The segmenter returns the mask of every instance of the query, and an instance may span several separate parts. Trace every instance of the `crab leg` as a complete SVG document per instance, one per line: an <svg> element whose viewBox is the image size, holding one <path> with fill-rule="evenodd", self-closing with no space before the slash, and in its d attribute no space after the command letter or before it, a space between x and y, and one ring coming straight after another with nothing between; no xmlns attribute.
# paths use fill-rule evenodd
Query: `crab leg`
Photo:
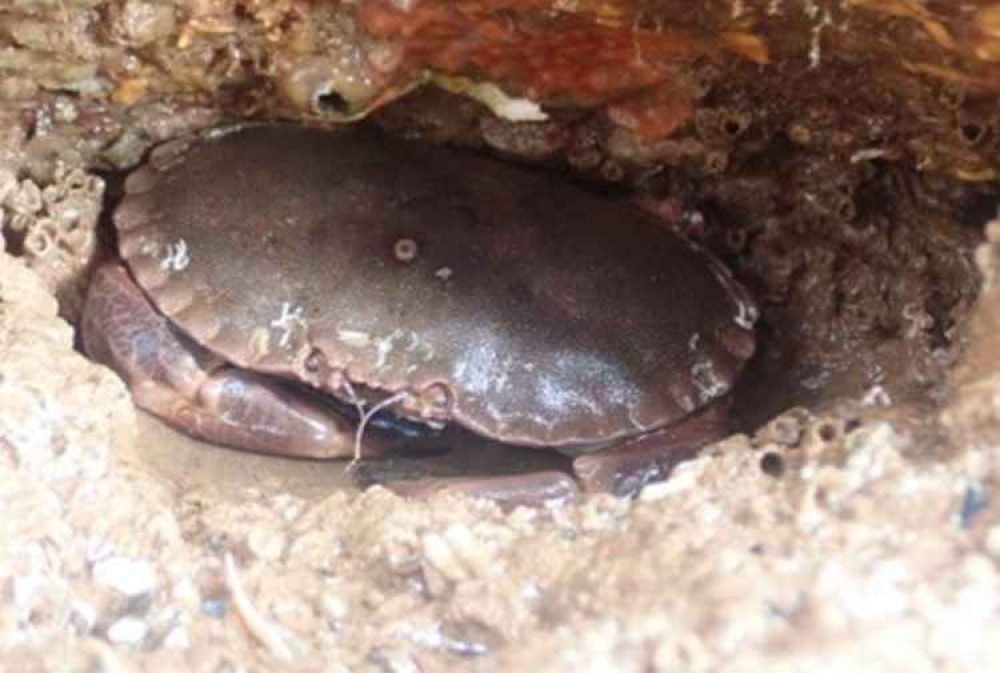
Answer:
<svg viewBox="0 0 1000 673"><path fill-rule="evenodd" d="M402 496L412 498L427 498L442 492L455 493L492 500L508 511L520 506L544 506L574 501L579 496L579 490L571 474L572 459L557 452L500 443L452 425L434 442L433 448L447 447L446 454L415 456L412 443L406 447L405 454L392 461L363 461L354 473L357 485L362 488L378 484Z"/></svg>
<svg viewBox="0 0 1000 673"><path fill-rule="evenodd" d="M136 404L184 432L204 441L270 454L308 458L331 458L353 456L355 449L355 431L352 423L316 400L302 396L262 376L234 368L171 328L166 318L157 312L121 265L111 264L99 268L89 288L82 327L83 346L89 356L112 367L126 380ZM378 455L388 449L388 442L370 434L365 437L364 455Z"/></svg>
<svg viewBox="0 0 1000 673"><path fill-rule="evenodd" d="M425 498L439 492L446 491L494 501L507 512L519 506L542 506L568 503L576 500L579 490L571 477L563 472L553 471L540 471L525 474L485 477L472 477L428 478L391 482L384 485L398 494L406 497Z"/></svg>
<svg viewBox="0 0 1000 673"><path fill-rule="evenodd" d="M632 496L648 483L666 479L677 464L694 457L703 446L727 435L724 403L714 403L677 424L573 458L552 452L540 452L536 449L505 445L481 438L477 440L466 436L451 438L456 450L448 456L419 460L421 468L433 471L445 469L443 461L451 471L465 474L483 464L498 466L520 451L524 461L517 470L534 465L536 470L517 474L470 476L434 476L405 479L380 478L376 473L362 480L362 486L378 483L403 496L423 498L445 491L493 500L508 510L520 505L539 506L572 501L581 493L609 492L622 496Z"/></svg>
<svg viewBox="0 0 1000 673"><path fill-rule="evenodd" d="M724 412L725 404L714 403L677 424L643 435L625 440L621 443L576 458L573 462L573 471L582 489L587 492L610 492L620 495L632 495L648 483L666 479L677 464L694 457L703 446L724 437L727 433Z"/></svg>

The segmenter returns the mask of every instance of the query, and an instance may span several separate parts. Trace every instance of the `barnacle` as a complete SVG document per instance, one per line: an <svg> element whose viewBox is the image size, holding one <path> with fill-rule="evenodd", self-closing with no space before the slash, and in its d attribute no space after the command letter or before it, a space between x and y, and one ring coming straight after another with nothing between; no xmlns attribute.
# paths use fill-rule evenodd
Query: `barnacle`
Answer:
<svg viewBox="0 0 1000 673"><path fill-rule="evenodd" d="M406 80L395 80L373 67L367 54L357 45L347 44L331 55L313 55L298 59L280 59L277 67L276 86L280 96L299 111L308 115L340 121L349 121L363 117L372 110L405 93L422 82L416 77Z"/></svg>
<svg viewBox="0 0 1000 673"><path fill-rule="evenodd" d="M831 416L819 418L816 422L809 426L804 435L802 443L802 447L808 456L820 456L836 447L843 442L847 431L847 421L842 418Z"/></svg>

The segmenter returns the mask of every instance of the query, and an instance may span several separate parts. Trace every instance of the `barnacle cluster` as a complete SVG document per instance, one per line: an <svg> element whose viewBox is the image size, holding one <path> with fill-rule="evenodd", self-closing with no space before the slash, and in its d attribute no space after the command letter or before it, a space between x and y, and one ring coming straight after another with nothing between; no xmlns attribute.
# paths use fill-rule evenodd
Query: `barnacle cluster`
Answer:
<svg viewBox="0 0 1000 673"><path fill-rule="evenodd" d="M104 192L104 180L80 169L56 168L53 182L43 187L31 179L17 180L12 172L0 172L0 225L12 251L21 255L29 267L38 272L58 298L63 315L73 318L78 314L82 301L85 270L93 263L98 248L96 227Z"/></svg>

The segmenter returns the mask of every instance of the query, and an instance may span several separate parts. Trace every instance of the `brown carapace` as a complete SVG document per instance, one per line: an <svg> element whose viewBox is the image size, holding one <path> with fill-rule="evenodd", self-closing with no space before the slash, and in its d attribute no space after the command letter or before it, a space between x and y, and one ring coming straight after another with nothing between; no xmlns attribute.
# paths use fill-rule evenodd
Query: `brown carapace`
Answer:
<svg viewBox="0 0 1000 673"><path fill-rule="evenodd" d="M562 178L474 155L356 128L333 131L268 124L220 130L162 145L126 182L126 195L113 216L124 263L100 270L90 290L82 330L87 351L122 372L140 405L199 438L240 448L304 457L370 456L407 443L365 428L375 411L432 428L459 426L497 443L584 451L572 473L588 488L622 489L677 455L678 423L694 420L698 436L714 435L705 410L726 395L754 350L755 304L744 289L717 260L634 207L592 194ZM361 430L344 419L324 397L359 411ZM561 475L540 486L572 490L573 481Z"/></svg>

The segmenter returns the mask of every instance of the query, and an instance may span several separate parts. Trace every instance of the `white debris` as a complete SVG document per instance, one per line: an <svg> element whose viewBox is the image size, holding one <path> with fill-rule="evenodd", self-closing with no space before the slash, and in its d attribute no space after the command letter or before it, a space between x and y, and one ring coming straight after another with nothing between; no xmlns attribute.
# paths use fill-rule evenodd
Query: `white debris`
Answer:
<svg viewBox="0 0 1000 673"><path fill-rule="evenodd" d="M821 61L822 45L822 41L821 34L826 27L833 25L832 17L828 9L823 12L822 19L814 25L811 31L812 35L811 44L809 52L809 65L810 69L814 69L818 67ZM817 16L820 9L811 3L807 11L812 20Z"/></svg>
<svg viewBox="0 0 1000 673"><path fill-rule="evenodd" d="M165 637L163 641L164 647L175 650L186 650L191 648L191 642L189 630L184 626L177 626L170 631Z"/></svg>
<svg viewBox="0 0 1000 673"><path fill-rule="evenodd" d="M758 313L755 304L742 301L738 301L738 312L734 320L737 325L748 330L752 329L758 317Z"/></svg>
<svg viewBox="0 0 1000 673"><path fill-rule="evenodd" d="M384 337L376 339L374 343L376 348L376 358L375 369L382 369L387 363L388 357L394 349L395 341L402 338L405 334L402 330L397 328L390 334Z"/></svg>
<svg viewBox="0 0 1000 673"><path fill-rule="evenodd" d="M107 637L110 642L117 645L137 645L146 637L149 632L149 626L143 620L133 617L125 617L116 621L108 628Z"/></svg>
<svg viewBox="0 0 1000 673"><path fill-rule="evenodd" d="M639 499L644 502L654 502L692 489L697 487L701 470L680 469L687 466L681 466L673 472L668 480L653 483L644 487L639 495Z"/></svg>
<svg viewBox="0 0 1000 673"><path fill-rule="evenodd" d="M89 633L94 627L97 621L98 614L96 609L93 605L81 600L74 600L71 605L69 620L79 634L84 634Z"/></svg>
<svg viewBox="0 0 1000 673"><path fill-rule="evenodd" d="M486 105L498 116L504 119L517 122L536 121L546 121L548 116L537 103L525 98L514 98L509 96L498 87L492 84L481 84L468 90L468 94Z"/></svg>
<svg viewBox="0 0 1000 673"><path fill-rule="evenodd" d="M281 335L279 339L279 345L286 348L290 343L291 337L297 327L305 330L309 326L303 316L304 312L303 307L299 306L293 308L290 302L282 302L281 315L270 323L270 327L281 331Z"/></svg>
<svg viewBox="0 0 1000 673"><path fill-rule="evenodd" d="M279 530L275 530L261 525L251 530L247 537L247 547L259 558L270 561L278 560L284 552L287 542L285 535Z"/></svg>
<svg viewBox="0 0 1000 673"><path fill-rule="evenodd" d="M422 541L422 550L427 562L446 579L456 584L470 578L470 572L456 555L454 550L448 540L442 534L430 533L423 536Z"/></svg>
<svg viewBox="0 0 1000 673"><path fill-rule="evenodd" d="M887 156L888 152L883 148L867 148L865 149L858 150L852 154L849 160L852 164L878 159Z"/></svg>
<svg viewBox="0 0 1000 673"><path fill-rule="evenodd" d="M177 242L168 244L166 250L166 255L160 265L161 269L165 271L181 271L189 266L191 259L187 242L180 238Z"/></svg>
<svg viewBox="0 0 1000 673"><path fill-rule="evenodd" d="M888 391L881 384L876 384L867 390L861 400L862 404L868 406L875 406L886 407L891 406L893 401Z"/></svg>
<svg viewBox="0 0 1000 673"><path fill-rule="evenodd" d="M986 534L985 543L986 550L995 558L1000 558L1000 525L993 525L988 530Z"/></svg>
<svg viewBox="0 0 1000 673"><path fill-rule="evenodd" d="M728 391L729 387L727 383L719 376L714 367L714 363L708 359L701 359L693 365L691 371L692 379L698 391L698 396L703 403L716 398Z"/></svg>
<svg viewBox="0 0 1000 673"><path fill-rule="evenodd" d="M371 342L371 336L367 333L355 330L339 329L337 334L339 340L347 345L357 348L367 347Z"/></svg>
<svg viewBox="0 0 1000 673"><path fill-rule="evenodd" d="M432 81L442 88L455 93L466 95L484 104L497 116L504 119L517 122L532 121L547 121L548 116L537 103L525 98L515 98L510 96L493 83L476 82L463 77L455 77L436 74Z"/></svg>
<svg viewBox="0 0 1000 673"><path fill-rule="evenodd" d="M117 555L113 555L102 559L93 566L92 574L95 581L99 584L112 589L126 596L131 597L151 593L155 586L156 581L154 569L146 559L138 559Z"/></svg>

